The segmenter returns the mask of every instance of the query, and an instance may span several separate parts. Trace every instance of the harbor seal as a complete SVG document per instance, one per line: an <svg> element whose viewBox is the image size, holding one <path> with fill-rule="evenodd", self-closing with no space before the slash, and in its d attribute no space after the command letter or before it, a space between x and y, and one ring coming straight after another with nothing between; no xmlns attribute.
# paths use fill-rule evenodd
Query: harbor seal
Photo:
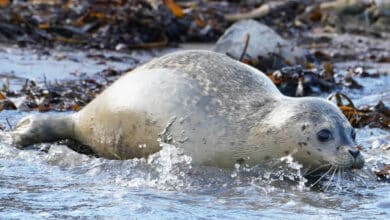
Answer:
<svg viewBox="0 0 390 220"><path fill-rule="evenodd" d="M193 163L221 167L231 167L238 162L244 162L249 165L258 164L270 159L290 155L305 166L313 169L320 166L327 165L344 168L361 168L365 161L354 145L355 133L348 121L339 109L333 104L323 99L310 97L302 98L293 98L282 95L267 76L252 67L234 60L225 55L209 51L192 50L172 53L153 60L124 75L80 111L69 115L52 115L44 114L29 116L23 119L11 133L15 145L24 146L35 143L56 141L63 139L71 139L88 146L99 156L110 159L126 159L146 157L160 150L160 142L172 143L177 147L182 148L185 154L191 156Z"/></svg>

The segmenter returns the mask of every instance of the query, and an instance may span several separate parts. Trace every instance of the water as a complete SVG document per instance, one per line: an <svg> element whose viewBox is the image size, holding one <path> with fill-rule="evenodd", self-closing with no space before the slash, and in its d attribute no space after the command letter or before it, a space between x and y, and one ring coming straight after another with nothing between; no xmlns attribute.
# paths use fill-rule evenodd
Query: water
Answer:
<svg viewBox="0 0 390 220"><path fill-rule="evenodd" d="M301 167L288 157L276 160L264 165L249 168L237 165L235 169L227 170L192 165L191 159L174 146L163 144L163 150L147 159L137 159L121 161L115 161L78 154L59 144L36 144L35 149L21 150L9 145L4 140L0 144L0 219L64 219L68 218L137 219L257 219L261 218L292 219L302 218L307 219L350 219L354 218L365 219L390 219L390 183L377 181L372 172L384 163L390 164L390 151L385 149L390 147L390 132L379 129L362 128L357 130L357 141L364 146L367 166L362 170L335 175L331 183L327 177L315 188L308 187L308 180L303 177ZM390 92L389 88L376 85L388 85L390 81L389 75L369 82L365 90L355 92L353 98L358 103L374 104L379 99ZM14 111L1 111L0 122L8 120L12 126L22 117L28 114ZM328 186L326 191L319 189ZM47 152L38 150L46 148Z"/></svg>

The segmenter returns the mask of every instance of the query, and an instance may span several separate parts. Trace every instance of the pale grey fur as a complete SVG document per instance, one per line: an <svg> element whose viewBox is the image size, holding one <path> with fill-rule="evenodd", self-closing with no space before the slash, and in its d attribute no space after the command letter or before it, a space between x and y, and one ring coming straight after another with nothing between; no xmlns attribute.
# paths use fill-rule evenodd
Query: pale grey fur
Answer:
<svg viewBox="0 0 390 220"><path fill-rule="evenodd" d="M73 139L89 146L97 154L103 157L114 159L127 159L137 157L145 157L158 151L160 147L157 139L171 143L183 149L184 153L192 157L194 163L223 167L231 167L238 161L253 165L271 158L291 154L306 166L313 168L324 163L331 163L335 161L345 167L353 167L354 163L347 151L354 146L349 135L351 128L347 120L336 106L324 100L316 98L290 98L282 95L267 76L255 69L232 59L222 54L206 51L184 51L172 53L156 59L126 74L79 112L57 120L54 118L44 121L38 116L30 117L28 123L22 120L21 125L12 134L16 144L24 145L65 138ZM330 146L316 141L316 132L325 127L331 129L336 137ZM37 138L26 138L36 131L40 132ZM51 130L55 137L47 137L45 130ZM336 146L342 146L341 151L336 151ZM304 125L309 129L301 129ZM340 163L341 157L345 164Z"/></svg>

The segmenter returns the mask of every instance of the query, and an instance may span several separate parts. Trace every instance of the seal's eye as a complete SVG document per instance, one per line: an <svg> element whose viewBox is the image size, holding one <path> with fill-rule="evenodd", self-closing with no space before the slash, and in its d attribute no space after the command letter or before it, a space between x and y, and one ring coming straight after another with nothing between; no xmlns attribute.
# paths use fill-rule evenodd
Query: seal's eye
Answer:
<svg viewBox="0 0 390 220"><path fill-rule="evenodd" d="M332 136L332 133L327 129L323 129L321 130L317 133L317 137L320 142L326 142L330 140L331 140Z"/></svg>
<svg viewBox="0 0 390 220"><path fill-rule="evenodd" d="M351 136L354 141L356 138L356 133L354 129L351 131Z"/></svg>

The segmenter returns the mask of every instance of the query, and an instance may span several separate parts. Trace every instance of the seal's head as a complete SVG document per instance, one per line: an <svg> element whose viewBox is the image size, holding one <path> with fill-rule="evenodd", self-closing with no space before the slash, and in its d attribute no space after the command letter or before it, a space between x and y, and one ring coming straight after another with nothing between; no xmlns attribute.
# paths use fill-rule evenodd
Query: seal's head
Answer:
<svg viewBox="0 0 390 220"><path fill-rule="evenodd" d="M355 131L341 111L332 103L320 98L286 98L287 104L282 104L278 111L278 115L272 116L272 120L280 120L280 131L284 137L288 138L281 143L286 146L282 149L288 148L290 152L295 159L306 167L312 169L316 169L322 167L331 166L344 169L361 169L364 165L364 159L355 143Z"/></svg>

